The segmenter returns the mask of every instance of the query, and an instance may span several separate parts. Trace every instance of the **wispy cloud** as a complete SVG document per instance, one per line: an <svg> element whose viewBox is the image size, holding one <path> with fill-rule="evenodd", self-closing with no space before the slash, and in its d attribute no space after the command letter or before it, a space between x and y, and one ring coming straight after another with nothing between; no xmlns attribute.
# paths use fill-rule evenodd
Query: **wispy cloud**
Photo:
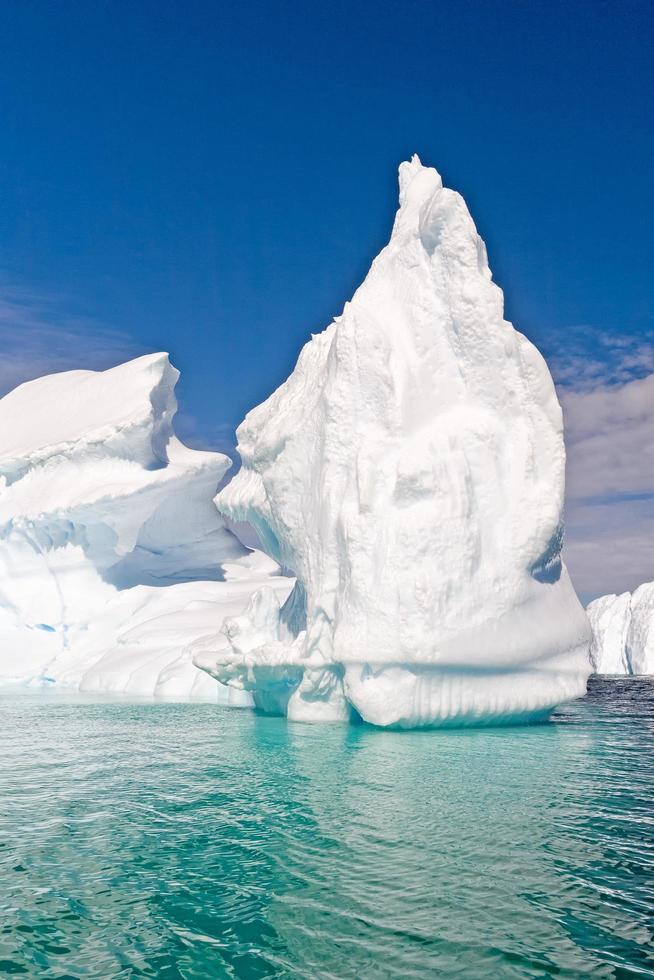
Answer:
<svg viewBox="0 0 654 980"><path fill-rule="evenodd" d="M601 386L620 385L654 372L654 330L648 327L632 334L601 331L586 325L578 325L553 334L543 348L558 386L578 391L589 391Z"/></svg>
<svg viewBox="0 0 654 980"><path fill-rule="evenodd" d="M4 284L0 289L0 396L22 382L53 372L83 368L101 370L146 352L128 333L114 329L87 317L66 313L64 302Z"/></svg>
<svg viewBox="0 0 654 980"><path fill-rule="evenodd" d="M0 279L0 397L22 383L50 373L75 369L103 370L150 351L126 331L118 330L91 317L70 313L71 303L66 298L47 296L6 283ZM194 448L221 451L236 459L234 428L232 424L197 419L182 405L175 419L175 428L181 439Z"/></svg>
<svg viewBox="0 0 654 980"><path fill-rule="evenodd" d="M574 332L568 355L554 356L551 361L564 412L567 452L566 559L576 587L585 600L604 593L631 590L643 581L654 579L652 544L654 535L654 340L648 334L635 336L599 334L584 328Z"/></svg>

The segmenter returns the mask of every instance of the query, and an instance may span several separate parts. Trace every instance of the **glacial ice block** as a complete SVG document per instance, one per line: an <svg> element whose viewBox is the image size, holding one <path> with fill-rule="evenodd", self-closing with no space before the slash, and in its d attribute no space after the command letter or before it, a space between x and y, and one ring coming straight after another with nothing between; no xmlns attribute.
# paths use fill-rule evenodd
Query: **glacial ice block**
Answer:
<svg viewBox="0 0 654 980"><path fill-rule="evenodd" d="M241 609L253 589L269 584L284 599L293 583L279 576L278 566L266 556L245 549L226 528L211 499L230 461L225 455L191 450L175 438L172 422L177 407L174 390L178 374L165 354L148 355L103 372L67 371L23 384L0 400L0 683L65 686L86 691L209 697L233 703L251 703L251 695L225 689L194 667L186 645Z"/></svg>
<svg viewBox="0 0 654 980"><path fill-rule="evenodd" d="M596 674L631 674L626 651L626 643L631 615L631 596L628 592L621 595L606 595L588 604L587 611L593 634L590 649L591 666Z"/></svg>
<svg viewBox="0 0 654 980"><path fill-rule="evenodd" d="M565 452L561 412L547 366L538 351L503 318L503 293L492 281L485 249L462 198L416 157L400 166L400 203L390 239L340 317L306 344L289 379L248 415L237 431L242 469L217 497L218 509L233 520L250 522L270 556L298 576L294 591L282 608L266 589L195 650L195 662L219 680L251 693L258 707L306 720L343 719L354 713L375 725L404 727L527 720L546 715L557 703L583 694L589 669L590 627L561 560Z"/></svg>
<svg viewBox="0 0 654 980"><path fill-rule="evenodd" d="M590 651L592 666L597 674L617 675L621 674L654 675L654 582L641 584L631 595L628 591L619 596L605 595L588 604L587 610L593 633L593 638Z"/></svg>

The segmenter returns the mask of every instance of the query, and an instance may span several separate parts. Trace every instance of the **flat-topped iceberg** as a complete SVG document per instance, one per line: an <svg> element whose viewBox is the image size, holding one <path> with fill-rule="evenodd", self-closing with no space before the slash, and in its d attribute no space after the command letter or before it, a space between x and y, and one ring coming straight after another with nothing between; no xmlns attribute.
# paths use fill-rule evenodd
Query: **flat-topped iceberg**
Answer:
<svg viewBox="0 0 654 980"><path fill-rule="evenodd" d="M589 669L589 624L560 559L565 458L561 412L547 366L538 351L503 318L503 292L492 282L485 249L461 196L443 187L439 174L415 158L400 167L400 204L390 240L340 317L306 344L290 377L268 400L250 412L237 432L242 469L216 499L222 513L254 526L268 554L298 577L293 593L281 608L276 594L265 589L253 596L247 609L195 647L195 662L222 682L251 693L259 707L304 720L342 719L354 713L377 725L412 726L530 720L547 714L557 703L583 694Z"/></svg>
<svg viewBox="0 0 654 980"><path fill-rule="evenodd" d="M627 592L620 595L605 595L588 604L587 611L593 632L590 652L592 667L597 674L618 675L623 674L654 675L654 581L640 586L631 594Z"/></svg>
<svg viewBox="0 0 654 980"><path fill-rule="evenodd" d="M196 695L249 703L250 696L224 690L194 667L186 648L189 641L214 629L226 616L240 611L254 588L270 583L283 600L291 587L271 558L243 547L224 525L211 499L230 461L224 455L187 449L173 434L172 422L176 409L174 390L178 375L165 354L148 355L104 372L74 371L51 375L22 385L0 400L0 683L53 684L87 690L183 696Z"/></svg>

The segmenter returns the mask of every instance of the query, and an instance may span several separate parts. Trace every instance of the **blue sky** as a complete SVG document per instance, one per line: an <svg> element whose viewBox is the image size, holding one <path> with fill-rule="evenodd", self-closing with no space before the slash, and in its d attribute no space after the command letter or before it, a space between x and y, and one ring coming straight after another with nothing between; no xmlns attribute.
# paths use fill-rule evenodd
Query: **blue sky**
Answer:
<svg viewBox="0 0 654 980"><path fill-rule="evenodd" d="M505 289L508 317L550 357L555 377L571 396L571 431L583 434L584 396L598 387L617 397L619 387L654 373L651 237L653 186L654 19L650 2L508 2L256 2L42 2L10 0L3 5L0 59L0 338L5 346L0 385L64 367L101 367L146 350L167 349L182 372L180 428L194 444L229 447L235 423L287 375L303 342L339 312L388 236L396 203L396 165L415 150L464 195L487 245L495 279ZM648 460L628 485L595 485L585 469L578 522L571 502L570 539L594 522L587 508L621 505L636 492L654 531ZM649 558L593 578L598 555L590 549L580 589L587 595L647 574ZM652 410L650 389L637 395L640 415ZM634 421L629 413L619 437Z"/></svg>

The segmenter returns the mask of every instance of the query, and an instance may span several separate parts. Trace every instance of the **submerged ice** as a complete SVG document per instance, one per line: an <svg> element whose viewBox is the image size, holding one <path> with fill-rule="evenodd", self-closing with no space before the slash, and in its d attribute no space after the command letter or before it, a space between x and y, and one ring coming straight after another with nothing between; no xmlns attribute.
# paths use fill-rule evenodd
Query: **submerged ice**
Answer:
<svg viewBox="0 0 654 980"><path fill-rule="evenodd" d="M71 371L23 384L0 401L0 683L56 684L87 690L183 696L198 695L249 704L249 695L223 689L194 667L186 646L244 605L253 589L266 583L284 599L291 586L268 556L245 549L225 526L211 499L230 461L221 454L189 450L174 436L172 422L176 409L174 389L178 374L164 353L142 357L105 372Z"/></svg>
<svg viewBox="0 0 654 980"><path fill-rule="evenodd" d="M267 586L253 593L246 608L225 620L221 631L193 645L195 663L230 688L250 693L258 707L304 720L345 719L354 713L377 725L413 726L531 719L584 692L588 671L589 624L560 559L565 459L561 412L546 364L536 349L504 319L502 291L492 282L485 249L461 196L443 187L438 173L415 158L400 167L400 202L391 237L341 316L306 344L290 377L269 399L249 413L237 432L243 468L217 498L218 508L232 519L252 523L269 555L298 577L288 600Z"/></svg>

